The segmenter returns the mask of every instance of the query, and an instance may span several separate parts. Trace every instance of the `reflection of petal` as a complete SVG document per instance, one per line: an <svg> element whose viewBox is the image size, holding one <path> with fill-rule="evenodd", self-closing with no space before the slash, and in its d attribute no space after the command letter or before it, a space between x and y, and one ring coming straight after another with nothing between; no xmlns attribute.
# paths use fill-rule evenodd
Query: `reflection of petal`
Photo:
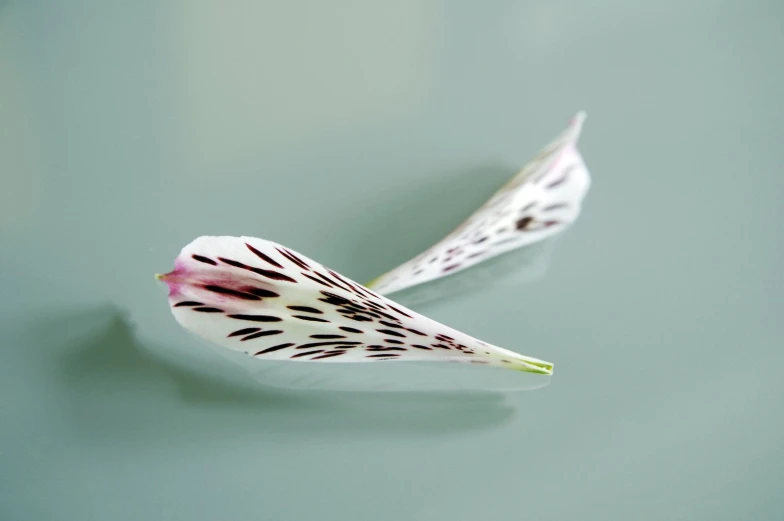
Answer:
<svg viewBox="0 0 784 521"><path fill-rule="evenodd" d="M552 374L552 364L491 345L436 322L394 303L306 257L269 241L245 237L200 237L183 249L172 272L157 277L169 286L169 301L174 316L183 327L216 344L266 360L333 362L373 362L390 361L453 362L485 365L541 374Z"/></svg>
<svg viewBox="0 0 784 521"><path fill-rule="evenodd" d="M586 114L581 112L573 119L569 128L546 147L514 177L453 232L425 252L370 282L367 286L382 294L388 294L423 283L454 274L500 254L540 241L559 233L575 221L580 213L582 200L590 187L589 173L577 148L577 143Z"/></svg>

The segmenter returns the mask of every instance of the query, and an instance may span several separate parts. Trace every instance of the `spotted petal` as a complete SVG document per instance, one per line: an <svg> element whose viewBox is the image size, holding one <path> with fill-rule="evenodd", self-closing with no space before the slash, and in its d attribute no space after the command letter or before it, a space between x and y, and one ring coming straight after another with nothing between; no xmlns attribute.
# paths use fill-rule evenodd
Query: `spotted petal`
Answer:
<svg viewBox="0 0 784 521"><path fill-rule="evenodd" d="M590 186L590 175L576 146L585 116L581 111L573 119L569 128L547 146L514 177L453 232L421 254L366 284L380 294L388 294L454 274L503 253L538 242L561 232L579 217L582 201Z"/></svg>
<svg viewBox="0 0 784 521"><path fill-rule="evenodd" d="M257 237L200 237L185 247L175 261L175 269L168 274L157 276L169 286L169 303L176 319L183 327L216 344L261 359L300 362L326 362L444 361L488 365L541 374L552 374L552 364L483 342L403 307L310 259L278 244Z"/></svg>

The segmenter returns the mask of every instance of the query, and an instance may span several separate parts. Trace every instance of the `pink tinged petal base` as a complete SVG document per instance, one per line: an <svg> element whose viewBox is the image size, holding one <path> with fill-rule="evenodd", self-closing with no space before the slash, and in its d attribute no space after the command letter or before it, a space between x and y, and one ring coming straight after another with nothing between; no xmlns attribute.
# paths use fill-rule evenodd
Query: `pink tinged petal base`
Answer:
<svg viewBox="0 0 784 521"><path fill-rule="evenodd" d="M515 176L455 230L426 251L366 284L376 292L386 295L457 273L499 255L543 240L562 232L579 217L582 201L590 188L590 175L576 145L586 116L582 111L572 119L569 128L547 146Z"/></svg>
<svg viewBox="0 0 784 521"><path fill-rule="evenodd" d="M300 254L275 243L258 238L221 236L217 237L200 237L185 247L177 258L173 272L156 276L169 286L169 305L176 320L185 328L212 343L262 359L301 362L307 361L328 363L402 361L435 361L487 365L540 374L552 374L553 364L489 344L430 319L400 305Z"/></svg>

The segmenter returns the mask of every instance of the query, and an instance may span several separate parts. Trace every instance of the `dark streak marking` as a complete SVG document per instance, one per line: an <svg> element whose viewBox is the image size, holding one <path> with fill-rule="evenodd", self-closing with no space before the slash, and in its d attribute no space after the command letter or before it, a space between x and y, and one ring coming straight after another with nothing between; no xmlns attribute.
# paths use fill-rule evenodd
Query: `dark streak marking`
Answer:
<svg viewBox="0 0 784 521"><path fill-rule="evenodd" d="M258 273L268 278L275 280L282 280L295 283L298 281L282 273L271 270L267 270L259 269Z"/></svg>
<svg viewBox="0 0 784 521"><path fill-rule="evenodd" d="M446 272L451 271L459 267L460 267L461 264L460 263L456 263L445 267L442 272Z"/></svg>
<svg viewBox="0 0 784 521"><path fill-rule="evenodd" d="M384 309L385 309L383 306L375 302L371 301L367 301L367 304L372 307L376 308L377 310Z"/></svg>
<svg viewBox="0 0 784 521"><path fill-rule="evenodd" d="M373 355L368 355L365 357L370 358L377 358L381 357L385 358L390 359L401 356L397 354L375 354Z"/></svg>
<svg viewBox="0 0 784 521"><path fill-rule="evenodd" d="M281 330L268 330L266 331L261 331L257 333L252 334L241 339L241 341L245 341L261 337L275 335L280 334L285 332Z"/></svg>
<svg viewBox="0 0 784 521"><path fill-rule="evenodd" d="M311 360L316 360L328 358L345 354L345 351L332 351L334 352L330 352L313 357Z"/></svg>
<svg viewBox="0 0 784 521"><path fill-rule="evenodd" d="M229 334L228 337L242 336L243 335L254 333L261 330L259 329L261 328L253 327L251 328L246 328L235 331Z"/></svg>
<svg viewBox="0 0 784 521"><path fill-rule="evenodd" d="M560 178L546 185L545 186L546 189L552 189L562 184L567 180L568 176L568 172L565 172L563 176Z"/></svg>
<svg viewBox="0 0 784 521"><path fill-rule="evenodd" d="M374 319L362 316L348 316L345 318L348 318L355 321L370 321L372 322L373 320Z"/></svg>
<svg viewBox="0 0 784 521"><path fill-rule="evenodd" d="M565 182L577 166L578 165L572 164L564 168L563 176L559 179L545 186L547 189L551 189Z"/></svg>
<svg viewBox="0 0 784 521"><path fill-rule="evenodd" d="M258 268L244 264L240 262L225 258L219 257L220 261L232 266L254 272L255 273L274 280L283 280L295 283L298 281L284 274L275 271Z"/></svg>
<svg viewBox="0 0 784 521"><path fill-rule="evenodd" d="M406 329L402 325L385 321L381 320L379 323L385 326L393 328L401 328Z"/></svg>
<svg viewBox="0 0 784 521"><path fill-rule="evenodd" d="M382 315L379 314L374 312L358 310L355 310L355 313L363 313L368 316L375 318L380 319Z"/></svg>
<svg viewBox="0 0 784 521"><path fill-rule="evenodd" d="M363 331L362 330L346 326L340 326L339 329L340 329L347 332L356 333L363 333Z"/></svg>
<svg viewBox="0 0 784 521"><path fill-rule="evenodd" d="M406 335L393 330L383 329L376 329L376 331L377 331L384 334L399 337L403 337L403 339Z"/></svg>
<svg viewBox="0 0 784 521"><path fill-rule="evenodd" d="M443 344L432 344L432 347L440 348L443 349L448 350L452 349L448 346Z"/></svg>
<svg viewBox="0 0 784 521"><path fill-rule="evenodd" d="M384 342L391 344L404 345L404 342L398 340L392 339L384 339Z"/></svg>
<svg viewBox="0 0 784 521"><path fill-rule="evenodd" d="M407 351L407 349L401 347L379 346L381 347L377 347L369 348L368 351L376 352L387 351Z"/></svg>
<svg viewBox="0 0 784 521"><path fill-rule="evenodd" d="M192 309L194 311L208 313L221 313L224 311L222 310L217 308L211 307L197 307Z"/></svg>
<svg viewBox="0 0 784 521"><path fill-rule="evenodd" d="M212 292L234 297L246 300L261 300L262 297L246 293L215 285L204 285L203 288L207 290Z"/></svg>
<svg viewBox="0 0 784 521"><path fill-rule="evenodd" d="M363 286L359 284L352 284L353 287L357 288L360 292L365 294L366 296L367 297L372 298L376 298L378 297L369 290Z"/></svg>
<svg viewBox="0 0 784 521"><path fill-rule="evenodd" d="M410 345L415 348L426 350L432 350L432 348L423 345L415 344Z"/></svg>
<svg viewBox="0 0 784 521"><path fill-rule="evenodd" d="M405 328L410 332L420 336L427 336L426 334L420 331L416 330L412 328Z"/></svg>
<svg viewBox="0 0 784 521"><path fill-rule="evenodd" d="M280 248L275 248L289 260L303 269L309 270L310 269L309 265L297 256L292 252L288 250Z"/></svg>
<svg viewBox="0 0 784 521"><path fill-rule="evenodd" d="M231 314L233 315L228 315L229 318L258 322L278 322L283 320L279 317L276 316L262 315Z"/></svg>
<svg viewBox="0 0 784 521"><path fill-rule="evenodd" d="M195 254L193 254L192 257L194 260L207 264L215 266L217 266L217 262L213 260L203 256Z"/></svg>
<svg viewBox="0 0 784 521"><path fill-rule="evenodd" d="M356 288L353 288L349 282L345 280L339 275L333 271L327 268L327 272L338 281L337 284L347 290L353 293L357 294Z"/></svg>
<svg viewBox="0 0 784 521"><path fill-rule="evenodd" d="M324 314L321 310L314 308L306 306L287 306L290 310L305 312L319 314Z"/></svg>
<svg viewBox="0 0 784 521"><path fill-rule="evenodd" d="M350 300L343 297L330 292L324 291L322 289L321 293L328 298L328 300L324 300L325 302L336 305L344 305L352 302Z"/></svg>
<svg viewBox="0 0 784 521"><path fill-rule="evenodd" d="M343 335L325 334L313 334L315 335L310 335L310 338L319 339L332 339L341 338L345 338L347 337Z"/></svg>
<svg viewBox="0 0 784 521"><path fill-rule="evenodd" d="M275 298L280 296L278 293L268 290L261 288L252 287L244 288L244 291L263 298Z"/></svg>
<svg viewBox="0 0 784 521"><path fill-rule="evenodd" d="M315 282L325 287L332 288L333 286L326 283L306 273L302 272L302 275Z"/></svg>
<svg viewBox="0 0 784 521"><path fill-rule="evenodd" d="M258 352L253 356L256 356L272 352L289 347L295 345L294 343L285 343L279 345L273 346Z"/></svg>
<svg viewBox="0 0 784 521"><path fill-rule="evenodd" d="M324 351L322 350L316 350L312 351L295 354L289 358L297 358L314 354L321 353Z"/></svg>
<svg viewBox="0 0 784 521"><path fill-rule="evenodd" d="M258 250L251 245L245 242L247 248L257 256L266 262L283 270L283 266L273 259L267 255Z"/></svg>
<svg viewBox="0 0 784 521"><path fill-rule="evenodd" d="M200 306L204 304L199 302L193 301L185 301L175 304L173 307L197 306Z"/></svg>
<svg viewBox="0 0 784 521"><path fill-rule="evenodd" d="M409 318L413 318L412 316L397 308L396 307L389 304L389 308L396 312Z"/></svg>
<svg viewBox="0 0 784 521"><path fill-rule="evenodd" d="M396 322L400 322L400 319L394 316L384 312L377 310L376 313L388 319Z"/></svg>
<svg viewBox="0 0 784 521"><path fill-rule="evenodd" d="M330 285L334 287L335 286L342 288L340 289L345 289L339 284L325 275L319 272L314 272L316 276L320 277L321 279Z"/></svg>
<svg viewBox="0 0 784 521"><path fill-rule="evenodd" d="M300 315L292 315L292 318L295 318L306 321L319 322L326 323L331 322L328 320L315 317Z"/></svg>
<svg viewBox="0 0 784 521"><path fill-rule="evenodd" d="M474 241L473 240L473 244L480 244L488 240L488 236L484 236L479 239Z"/></svg>
<svg viewBox="0 0 784 521"><path fill-rule="evenodd" d="M533 217L529 216L525 216L517 221L515 225L517 230L518 230L522 231L528 228L530 224L534 221Z"/></svg>
<svg viewBox="0 0 784 521"><path fill-rule="evenodd" d="M325 342L316 342L299 345L296 349L308 349L314 347L318 347L332 345L347 345L345 346L354 345L361 345L363 342L338 341L329 341Z"/></svg>

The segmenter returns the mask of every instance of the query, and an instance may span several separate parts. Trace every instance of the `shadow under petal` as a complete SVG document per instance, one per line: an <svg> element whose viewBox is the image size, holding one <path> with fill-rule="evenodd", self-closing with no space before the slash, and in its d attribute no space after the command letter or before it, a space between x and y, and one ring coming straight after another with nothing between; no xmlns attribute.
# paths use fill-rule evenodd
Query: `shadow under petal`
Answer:
<svg viewBox="0 0 784 521"><path fill-rule="evenodd" d="M267 433L287 434L302 433L349 436L395 436L405 434L430 434L442 436L498 426L511 420L516 411L500 393L454 392L445 393L407 392L387 394L285 391L263 387L238 370L236 382L210 373L212 368L191 369L156 354L165 350L138 342L128 319L112 306L81 313L67 313L36 320L36 324L46 322L46 327L29 324L28 348L37 350L41 361L54 357L57 410L62 412L61 421L68 423L83 440L121 440L128 443L178 444L185 440L232 439L263 436ZM40 378L50 378L42 363Z"/></svg>
<svg viewBox="0 0 784 521"><path fill-rule="evenodd" d="M488 165L464 169L452 174L434 179L427 175L422 176L422 182L401 192L382 192L375 194L372 203L372 212L366 212L361 219L352 219L341 224L342 236L349 238L351 242L343 246L342 251L350 252L351 260L344 265L354 280L367 281L382 274L419 254L439 241L452 231L485 202L514 175L515 170L496 165Z"/></svg>

